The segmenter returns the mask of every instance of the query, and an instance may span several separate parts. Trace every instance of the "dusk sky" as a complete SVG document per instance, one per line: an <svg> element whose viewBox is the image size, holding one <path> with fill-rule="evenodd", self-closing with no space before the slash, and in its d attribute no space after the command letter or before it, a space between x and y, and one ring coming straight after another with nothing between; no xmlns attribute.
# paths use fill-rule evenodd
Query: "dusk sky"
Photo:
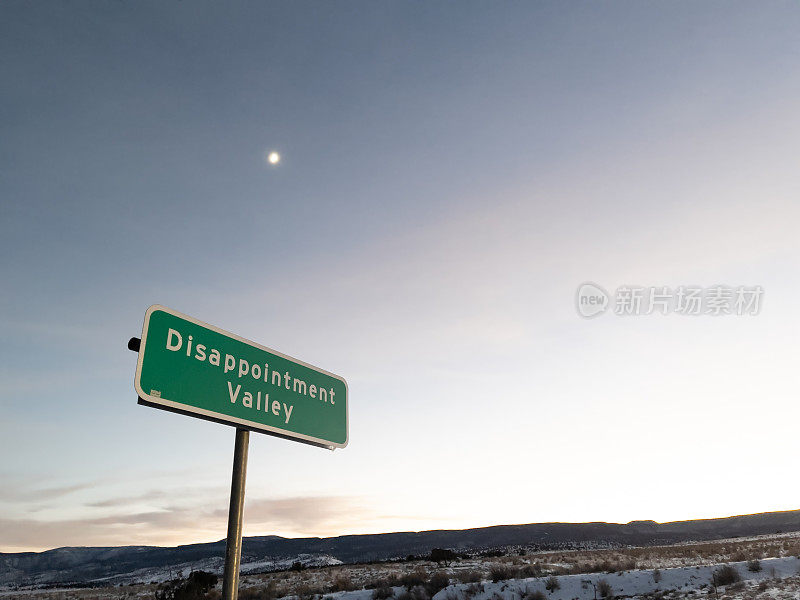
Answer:
<svg viewBox="0 0 800 600"><path fill-rule="evenodd" d="M126 348L150 305L159 303L345 377L349 387L350 445L333 452L259 434L251 434L244 535L321 536L552 521L677 520L799 508L797 479L800 310L800 6L795 2L43 2L6 1L0 4L0 457L0 552L86 545L176 544L224 539L235 429L138 405L133 385L137 356ZM753 315L577 315L576 290L591 281L612 293L621 286L761 286L761 311Z"/></svg>

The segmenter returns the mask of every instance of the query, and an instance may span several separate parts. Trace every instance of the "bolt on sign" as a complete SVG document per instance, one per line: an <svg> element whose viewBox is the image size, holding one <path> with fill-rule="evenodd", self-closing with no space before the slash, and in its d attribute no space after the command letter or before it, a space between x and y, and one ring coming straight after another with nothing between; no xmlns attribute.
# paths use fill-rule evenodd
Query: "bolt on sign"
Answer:
<svg viewBox="0 0 800 600"><path fill-rule="evenodd" d="M146 311L135 378L135 388L143 404L327 448L344 448L348 442L348 393L346 381L341 377L160 305L153 305Z"/></svg>

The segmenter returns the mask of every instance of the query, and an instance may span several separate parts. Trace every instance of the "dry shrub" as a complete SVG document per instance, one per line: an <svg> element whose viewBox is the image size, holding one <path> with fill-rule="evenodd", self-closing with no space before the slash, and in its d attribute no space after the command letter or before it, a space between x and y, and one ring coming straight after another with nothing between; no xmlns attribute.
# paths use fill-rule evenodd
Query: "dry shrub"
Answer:
<svg viewBox="0 0 800 600"><path fill-rule="evenodd" d="M449 585L449 579L448 575L442 572L434 572L425 585L425 590L431 599L439 591L445 588Z"/></svg>
<svg viewBox="0 0 800 600"><path fill-rule="evenodd" d="M410 600L430 600L430 597L424 586L416 586L411 589L410 594Z"/></svg>
<svg viewBox="0 0 800 600"><path fill-rule="evenodd" d="M537 561L537 563L525 565L518 572L518 576L522 578L527 578L538 577L542 575L542 569L541 565Z"/></svg>
<svg viewBox="0 0 800 600"><path fill-rule="evenodd" d="M395 574L391 574L387 576L370 581L365 583L364 589L374 589L391 587L398 584L398 579Z"/></svg>
<svg viewBox="0 0 800 600"><path fill-rule="evenodd" d="M739 591L744 590L745 586L744 582L740 581L735 583L728 586L727 591Z"/></svg>
<svg viewBox="0 0 800 600"><path fill-rule="evenodd" d="M658 583L660 582L662 578L662 574L660 570L659 569L655 569L652 574L652 576L654 583Z"/></svg>
<svg viewBox="0 0 800 600"><path fill-rule="evenodd" d="M513 578L515 574L515 570L505 565L501 564L493 564L490 568L490 577L493 582L497 582L507 580Z"/></svg>
<svg viewBox="0 0 800 600"><path fill-rule="evenodd" d="M418 568L413 571L403 574L399 579L399 584L405 587L410 592L415 586L423 586L427 580L427 574L425 570L421 568Z"/></svg>
<svg viewBox="0 0 800 600"><path fill-rule="evenodd" d="M269 580L265 586L255 586L240 590L238 596L242 600L274 600L287 594L286 591L279 588L274 580Z"/></svg>
<svg viewBox="0 0 800 600"><path fill-rule="evenodd" d="M351 591L357 589L351 578L349 574L345 573L342 573L335 576L329 588L331 592L346 591Z"/></svg>
<svg viewBox="0 0 800 600"><path fill-rule="evenodd" d="M394 595L393 589L387 585L381 585L373 590L372 596L373 600L386 600Z"/></svg>
<svg viewBox="0 0 800 600"><path fill-rule="evenodd" d="M597 584L597 590L601 597L607 599L613 597L612 587L608 581L604 579L600 579Z"/></svg>
<svg viewBox="0 0 800 600"><path fill-rule="evenodd" d="M474 570L469 570L467 571L462 571L457 573L456 577L460 583L480 583L483 579L483 575L480 571Z"/></svg>
<svg viewBox="0 0 800 600"><path fill-rule="evenodd" d="M753 572L761 572L762 568L760 561L757 559L752 559L747 562L747 567L748 571Z"/></svg>
<svg viewBox="0 0 800 600"><path fill-rule="evenodd" d="M712 572L712 584L715 586L724 586L739 582L741 580L741 576L736 568L729 564L725 564Z"/></svg>
<svg viewBox="0 0 800 600"><path fill-rule="evenodd" d="M313 586L306 583L301 583L295 586L294 593L300 600L311 600L317 596L321 596L325 593L323 588L315 585Z"/></svg>
<svg viewBox="0 0 800 600"><path fill-rule="evenodd" d="M484 592L485 588L482 583L470 583L463 591L464 595L468 600L479 594Z"/></svg>

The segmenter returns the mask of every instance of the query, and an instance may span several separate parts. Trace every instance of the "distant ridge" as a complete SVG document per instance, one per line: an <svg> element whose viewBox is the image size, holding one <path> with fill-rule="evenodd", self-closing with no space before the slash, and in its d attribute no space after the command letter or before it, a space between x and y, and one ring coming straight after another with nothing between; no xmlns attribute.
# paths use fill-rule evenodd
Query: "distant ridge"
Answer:
<svg viewBox="0 0 800 600"><path fill-rule="evenodd" d="M343 562L360 562L426 554L434 547L450 548L459 551L472 551L511 546L538 549L558 548L574 544L621 545L652 545L800 531L800 509L730 517L661 523L650 521L634 521L624 524L598 522L588 523L544 523L494 526L462 530L442 530L342 536L326 538L284 538L277 536L248 537L243 539L243 562L266 561L304 555L332 557ZM165 569L191 563L213 568L224 554L225 540L216 542L167 547L143 546L60 548L37 553L0 553L0 585L18 585L82 582L122 575L149 569Z"/></svg>

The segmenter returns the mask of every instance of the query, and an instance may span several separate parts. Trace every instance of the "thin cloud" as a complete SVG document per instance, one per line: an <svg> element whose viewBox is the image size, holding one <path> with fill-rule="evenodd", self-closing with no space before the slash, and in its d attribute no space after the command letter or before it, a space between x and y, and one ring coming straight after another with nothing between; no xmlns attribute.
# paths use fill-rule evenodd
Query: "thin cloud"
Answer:
<svg viewBox="0 0 800 600"><path fill-rule="evenodd" d="M7 486L0 489L0 502L15 503L49 500L62 497L75 492L93 487L95 483L82 483L65 486L61 486L44 488L32 489L19 486Z"/></svg>
<svg viewBox="0 0 800 600"><path fill-rule="evenodd" d="M346 526L351 526L354 521L372 520L375 514L364 505L364 501L360 497L338 496L307 496L281 499L260 499L247 503L245 507L245 519L249 526L273 530L290 531L310 535L325 535L339 531Z"/></svg>
<svg viewBox="0 0 800 600"><path fill-rule="evenodd" d="M166 493L162 490L151 490L147 492L139 495L115 497L93 502L86 503L84 506L96 508L104 508L124 506L134 505L143 502L160 499L166 497Z"/></svg>

